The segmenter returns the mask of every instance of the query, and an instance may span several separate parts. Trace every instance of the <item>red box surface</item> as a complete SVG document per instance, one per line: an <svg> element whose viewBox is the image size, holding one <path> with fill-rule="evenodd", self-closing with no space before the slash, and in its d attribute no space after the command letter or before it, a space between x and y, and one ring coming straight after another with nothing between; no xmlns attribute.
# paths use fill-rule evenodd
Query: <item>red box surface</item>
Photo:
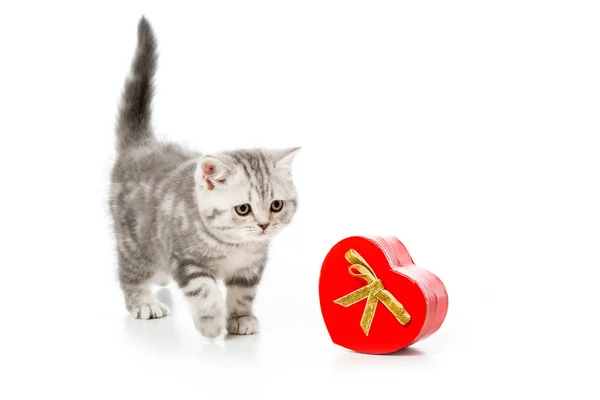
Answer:
<svg viewBox="0 0 600 400"><path fill-rule="evenodd" d="M371 237L353 236L338 242L328 253L323 263L319 281L319 292L322 315L329 334L334 343L348 349L363 353L380 354L395 352L426 338L438 330L446 317L448 305L448 296L445 286L437 276L423 268L415 265L404 245L395 237ZM375 306L374 310L366 306L368 303ZM356 291L355 295L347 296Z"/></svg>

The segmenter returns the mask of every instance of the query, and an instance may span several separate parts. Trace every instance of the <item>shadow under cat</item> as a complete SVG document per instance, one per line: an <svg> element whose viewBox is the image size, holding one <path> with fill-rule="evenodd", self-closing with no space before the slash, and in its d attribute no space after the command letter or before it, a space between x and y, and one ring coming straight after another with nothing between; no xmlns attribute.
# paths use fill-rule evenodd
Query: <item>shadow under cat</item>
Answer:
<svg viewBox="0 0 600 400"><path fill-rule="evenodd" d="M195 329L189 318L189 314L184 309L180 320L177 305L169 288L164 287L157 290L156 297L170 309L170 315L164 318L149 320L132 319L128 314L124 318L124 332L127 339L137 345L141 344L148 347L153 351L157 351L174 356L194 358L205 361L211 358L220 360L232 358L237 362L242 361L254 362L257 358L257 351L260 340L260 334L245 336L225 334L214 340L203 338Z"/></svg>

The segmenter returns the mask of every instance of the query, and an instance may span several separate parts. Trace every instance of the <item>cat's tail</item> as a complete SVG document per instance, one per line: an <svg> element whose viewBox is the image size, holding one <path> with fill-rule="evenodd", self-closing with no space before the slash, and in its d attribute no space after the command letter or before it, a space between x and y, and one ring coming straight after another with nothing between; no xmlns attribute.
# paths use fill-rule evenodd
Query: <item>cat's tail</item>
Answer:
<svg viewBox="0 0 600 400"><path fill-rule="evenodd" d="M137 49L131 65L131 71L125 82L118 117L116 129L117 139L117 149L121 151L129 147L142 145L154 140L151 124L151 104L154 90L153 80L157 66L158 57L156 40L151 25L143 16L139 21L137 35Z"/></svg>

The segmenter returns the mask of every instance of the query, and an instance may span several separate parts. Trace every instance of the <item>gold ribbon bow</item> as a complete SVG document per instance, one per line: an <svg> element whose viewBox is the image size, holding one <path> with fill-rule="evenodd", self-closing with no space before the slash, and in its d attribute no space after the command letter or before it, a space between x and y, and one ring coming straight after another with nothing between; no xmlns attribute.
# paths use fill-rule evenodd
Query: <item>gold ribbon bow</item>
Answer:
<svg viewBox="0 0 600 400"><path fill-rule="evenodd" d="M350 275L364 279L368 284L366 286L348 294L334 301L334 303L347 307L352 305L366 298L367 300L360 324L366 336L368 336L378 302L380 301L393 313L396 318L402 325L406 325L410 320L410 316L401 303L397 301L391 293L385 289L382 282L376 275L372 269L356 250L351 249L345 253L345 257L351 264L348 269Z"/></svg>

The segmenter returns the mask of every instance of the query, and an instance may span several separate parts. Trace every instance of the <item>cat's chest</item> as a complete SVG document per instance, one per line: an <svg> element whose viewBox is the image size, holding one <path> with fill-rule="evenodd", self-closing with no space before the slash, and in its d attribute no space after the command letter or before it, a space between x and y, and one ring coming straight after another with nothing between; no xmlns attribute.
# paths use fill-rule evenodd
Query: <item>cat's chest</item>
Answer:
<svg viewBox="0 0 600 400"><path fill-rule="evenodd" d="M266 253L265 251L254 251L247 249L236 249L231 251L223 258L219 260L219 274L221 278L231 276L240 270L246 269L252 267L258 268L261 261L265 259Z"/></svg>

